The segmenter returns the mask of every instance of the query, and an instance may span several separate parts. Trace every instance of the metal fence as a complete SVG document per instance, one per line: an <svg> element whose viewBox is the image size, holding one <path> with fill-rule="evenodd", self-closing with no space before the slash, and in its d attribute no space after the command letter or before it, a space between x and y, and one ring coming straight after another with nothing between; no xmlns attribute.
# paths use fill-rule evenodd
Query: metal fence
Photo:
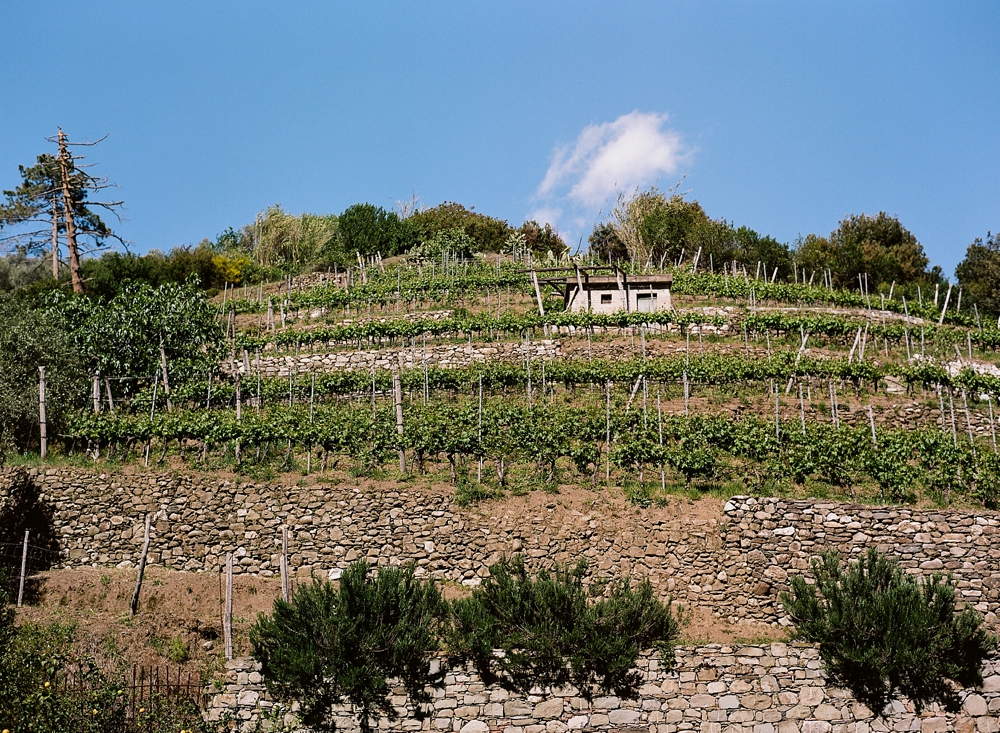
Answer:
<svg viewBox="0 0 1000 733"><path fill-rule="evenodd" d="M0 543L0 585L10 602L17 603L22 600L25 604L36 595L37 588L33 576L54 566L60 559L60 553L51 549L30 544L30 536L27 543Z"/></svg>

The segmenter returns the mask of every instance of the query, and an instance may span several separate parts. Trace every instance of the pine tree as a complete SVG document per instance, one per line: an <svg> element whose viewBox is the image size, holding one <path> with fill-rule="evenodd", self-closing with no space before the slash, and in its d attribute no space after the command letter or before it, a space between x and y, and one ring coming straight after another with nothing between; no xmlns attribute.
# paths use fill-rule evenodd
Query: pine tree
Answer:
<svg viewBox="0 0 1000 733"><path fill-rule="evenodd" d="M81 275L81 255L96 248L107 239L122 241L104 222L95 211L95 206L114 212L122 205L122 201L93 201L89 198L92 193L111 187L107 179L95 177L86 171L87 166L77 163L85 158L74 154L70 148L95 145L105 138L92 143L73 143L68 141L64 132L59 128L57 135L48 140L57 144L57 155L40 154L32 167L18 166L22 182L16 189L2 191L7 201L0 205L0 229L7 228L13 232L1 240L0 244L13 245L28 253L35 253L49 247L51 253L53 278L59 278L59 239L65 239L73 291L83 293L83 281ZM90 240L90 247L85 250L82 243L85 237Z"/></svg>

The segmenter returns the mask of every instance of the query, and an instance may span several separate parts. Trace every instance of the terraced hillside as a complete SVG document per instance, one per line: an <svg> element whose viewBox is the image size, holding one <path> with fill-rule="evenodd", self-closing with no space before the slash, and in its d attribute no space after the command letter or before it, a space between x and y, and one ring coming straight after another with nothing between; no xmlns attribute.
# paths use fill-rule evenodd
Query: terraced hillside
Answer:
<svg viewBox="0 0 1000 733"><path fill-rule="evenodd" d="M233 470L258 477L290 472L331 480L343 472L393 480L446 476L464 501L569 485L617 487L639 505L660 501L671 492L837 497L876 502L923 502L994 507L1000 499L1000 469L995 446L995 402L1000 386L997 352L1000 330L951 295L918 293L916 303L896 294L868 295L813 285L769 282L746 275L673 272L673 309L651 312L567 313L553 287L536 288L522 265L492 261L388 264L333 283L324 275L221 296L216 301L231 344L217 373L180 384L149 380L111 410L78 414L66 447L101 461Z"/></svg>

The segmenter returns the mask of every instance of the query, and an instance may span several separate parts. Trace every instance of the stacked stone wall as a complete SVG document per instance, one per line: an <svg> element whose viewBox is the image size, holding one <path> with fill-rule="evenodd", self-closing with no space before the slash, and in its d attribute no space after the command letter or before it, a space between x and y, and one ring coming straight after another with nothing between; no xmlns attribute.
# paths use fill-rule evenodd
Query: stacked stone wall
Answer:
<svg viewBox="0 0 1000 733"><path fill-rule="evenodd" d="M625 700L615 696L598 697L590 704L574 690L539 690L528 697L513 695L498 686L485 686L471 668L453 669L446 676L444 689L434 689L430 715L422 721L415 718L402 689L396 690L393 701L401 718L394 723L382 722L380 731L447 731L457 733L566 733L572 730L665 733L876 733L884 731L919 731L923 733L997 733L1000 714L1000 663L992 660L985 665L983 689L963 691L961 711L947 714L935 705L918 715L910 704L894 702L885 718L878 718L847 691L829 686L817 648L803 644L772 643L768 645L679 647L676 666L668 671L656 656L641 656L637 667L643 678L637 700ZM274 712L257 668L250 659L238 659L228 665L225 689L214 697L208 716L216 721L224 716L238 722L239 729L251 731L260 715ZM349 709L341 709L337 719L337 731L357 731L357 724Z"/></svg>
<svg viewBox="0 0 1000 733"><path fill-rule="evenodd" d="M271 576L278 571L282 525L290 529L290 568L294 574L335 577L356 558L385 566L416 561L419 574L469 585L477 585L500 555L521 553L534 568L589 560L592 579L625 576L648 578L661 598L670 597L688 607L699 607L734 622L787 623L780 610L779 592L788 588L788 575L805 572L810 558L828 547L854 558L871 546L896 557L907 570L915 573L950 572L962 596L996 626L1000 603L1000 523L995 512L950 512L899 507L877 508L815 500L734 498L717 514L685 516L674 507L639 509L614 496L599 494L585 504L537 495L471 508L458 507L450 491L406 487L379 491L349 486L283 486L180 473L108 474L68 468L36 471L35 479L54 512L54 527L65 566L130 566L138 562L146 513L155 515L149 561L182 570L218 572L231 552L236 558L236 572Z"/></svg>

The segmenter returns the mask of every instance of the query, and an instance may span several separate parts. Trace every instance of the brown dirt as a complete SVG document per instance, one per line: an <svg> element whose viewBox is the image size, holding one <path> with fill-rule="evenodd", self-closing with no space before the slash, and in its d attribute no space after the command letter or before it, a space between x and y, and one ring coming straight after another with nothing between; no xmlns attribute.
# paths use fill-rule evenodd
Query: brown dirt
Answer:
<svg viewBox="0 0 1000 733"><path fill-rule="evenodd" d="M96 658L102 666L110 668L121 662L140 665L181 667L184 671L211 673L220 668L223 653L221 577L214 573L191 573L148 567L144 579L139 610L135 617L129 616L129 606L135 583L135 569L90 568L50 571L41 576L36 604L18 610L19 622L74 624L77 628L76 652ZM269 611L280 588L278 580L239 575L234 577L234 649L243 654L248 650L247 633L258 612ZM186 659L171 654L171 649L184 648L188 650Z"/></svg>

